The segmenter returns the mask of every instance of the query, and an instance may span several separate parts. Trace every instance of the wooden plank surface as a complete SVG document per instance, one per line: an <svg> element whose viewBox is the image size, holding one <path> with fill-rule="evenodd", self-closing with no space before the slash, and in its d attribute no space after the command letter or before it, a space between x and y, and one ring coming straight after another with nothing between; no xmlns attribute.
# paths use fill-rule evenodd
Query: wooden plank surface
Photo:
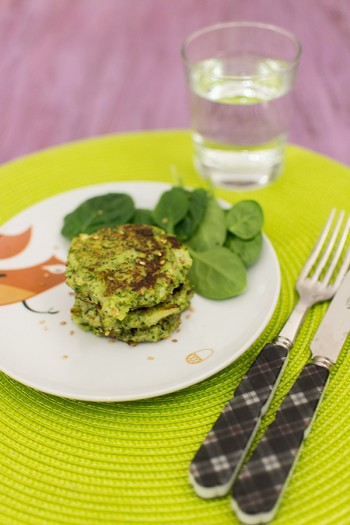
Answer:
<svg viewBox="0 0 350 525"><path fill-rule="evenodd" d="M290 141L326 155L350 166L350 0L71 0L0 0L0 163L39 149L77 139L109 133L156 129L185 128L189 126L186 90L179 50L183 39L192 31L212 23L234 20L253 20L277 24L295 33L302 42L303 53L295 95L295 104Z"/></svg>

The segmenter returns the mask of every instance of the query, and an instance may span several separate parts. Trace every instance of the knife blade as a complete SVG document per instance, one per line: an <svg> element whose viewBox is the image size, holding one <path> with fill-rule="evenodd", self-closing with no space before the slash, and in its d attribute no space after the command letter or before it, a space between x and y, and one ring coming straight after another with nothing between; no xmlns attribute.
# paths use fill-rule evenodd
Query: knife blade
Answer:
<svg viewBox="0 0 350 525"><path fill-rule="evenodd" d="M267 429L251 457L240 473L233 487L231 505L240 521L248 525L267 523L273 519L296 463L303 443L310 431L317 409L320 404L329 376L330 369L337 359L350 332L350 271L348 271L330 305L310 345L313 357L312 362L304 367L277 412L275 420Z"/></svg>
<svg viewBox="0 0 350 525"><path fill-rule="evenodd" d="M315 334L310 346L313 356L323 356L335 363L349 332L350 322L350 270L344 278L327 311Z"/></svg>

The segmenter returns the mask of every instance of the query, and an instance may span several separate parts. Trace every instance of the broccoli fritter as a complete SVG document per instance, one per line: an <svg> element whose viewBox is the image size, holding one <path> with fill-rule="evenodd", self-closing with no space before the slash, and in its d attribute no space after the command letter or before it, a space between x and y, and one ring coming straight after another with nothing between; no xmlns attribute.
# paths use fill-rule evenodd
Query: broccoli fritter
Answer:
<svg viewBox="0 0 350 525"><path fill-rule="evenodd" d="M111 330L115 330L122 327L127 329L136 328L145 328L153 326L162 320L174 314L180 313L189 307L193 293L188 281L175 290L166 301L150 307L143 307L134 309L129 311L125 318L121 321L111 316L106 316L101 314L101 310L99 306L79 296L76 296L75 303L72 309L72 319L79 323L79 318L82 317L86 323L104 332L106 336L110 335Z"/></svg>
<svg viewBox="0 0 350 525"><path fill-rule="evenodd" d="M81 234L74 238L68 256L66 278L67 284L80 296L100 305L104 315L112 316L119 320L123 320L130 309L153 306L166 300L173 291L186 280L192 261L186 248L178 242L176 238L153 226L128 224L114 228L103 228L93 234Z"/></svg>
<svg viewBox="0 0 350 525"><path fill-rule="evenodd" d="M73 239L68 255L66 275L66 282L75 291L75 301L72 311L72 318L82 329L91 330L94 334L117 338L132 344L144 341L156 341L167 337L180 324L180 315L189 305L193 293L187 278L192 261L187 249L172 236L157 227L146 225L127 224L113 228L104 228L92 234L80 234Z"/></svg>

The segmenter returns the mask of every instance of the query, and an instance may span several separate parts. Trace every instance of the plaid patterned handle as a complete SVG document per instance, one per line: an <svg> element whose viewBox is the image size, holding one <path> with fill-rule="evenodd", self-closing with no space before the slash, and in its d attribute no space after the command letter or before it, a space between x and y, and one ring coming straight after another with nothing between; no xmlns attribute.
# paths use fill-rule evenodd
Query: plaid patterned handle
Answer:
<svg viewBox="0 0 350 525"><path fill-rule="evenodd" d="M267 523L272 520L277 510L277 507L297 459L303 441L309 431L318 405L321 399L329 374L329 369L313 364L306 365L281 405L274 421L266 431L250 459L241 472L233 489L232 507L241 521L248 525Z"/></svg>
<svg viewBox="0 0 350 525"><path fill-rule="evenodd" d="M226 405L195 456L190 466L190 481L199 497L210 498L227 494L239 470L249 446L257 430L261 417L266 409L276 387L287 359L288 351L285 347L270 342L262 350L240 383L233 398Z"/></svg>

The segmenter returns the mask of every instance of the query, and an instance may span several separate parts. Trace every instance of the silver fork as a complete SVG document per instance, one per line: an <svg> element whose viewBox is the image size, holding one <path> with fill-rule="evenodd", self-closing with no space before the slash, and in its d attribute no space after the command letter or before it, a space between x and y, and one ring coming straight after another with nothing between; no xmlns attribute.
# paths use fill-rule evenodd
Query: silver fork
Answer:
<svg viewBox="0 0 350 525"><path fill-rule="evenodd" d="M333 227L336 210L333 209L297 281L296 288L299 294L299 299L290 316L274 342L266 344L239 384L233 397L226 405L191 462L189 475L190 481L199 497L212 498L227 494L236 478L259 426L261 418L268 408L286 365L289 351L295 340L306 314L312 305L332 298L339 286L350 264L350 247L345 251L350 228L350 215L344 223L345 212L341 212ZM333 275L340 263L336 278L331 282Z"/></svg>
<svg viewBox="0 0 350 525"><path fill-rule="evenodd" d="M338 235L345 216L345 211L341 212L336 223L331 236L325 247L325 242L330 230L336 211L334 208L330 214L317 242L301 272L297 281L296 286L299 296L299 300L276 340L279 343L291 348L307 312L311 306L319 302L327 300L333 297L339 286L345 274L350 263L350 248L346 253L341 267L333 284L329 284L341 256L346 242L350 227L350 216L348 217L334 253L333 252ZM328 265L326 273L321 280L320 277L328 262ZM309 274L319 257L318 263L312 275Z"/></svg>

